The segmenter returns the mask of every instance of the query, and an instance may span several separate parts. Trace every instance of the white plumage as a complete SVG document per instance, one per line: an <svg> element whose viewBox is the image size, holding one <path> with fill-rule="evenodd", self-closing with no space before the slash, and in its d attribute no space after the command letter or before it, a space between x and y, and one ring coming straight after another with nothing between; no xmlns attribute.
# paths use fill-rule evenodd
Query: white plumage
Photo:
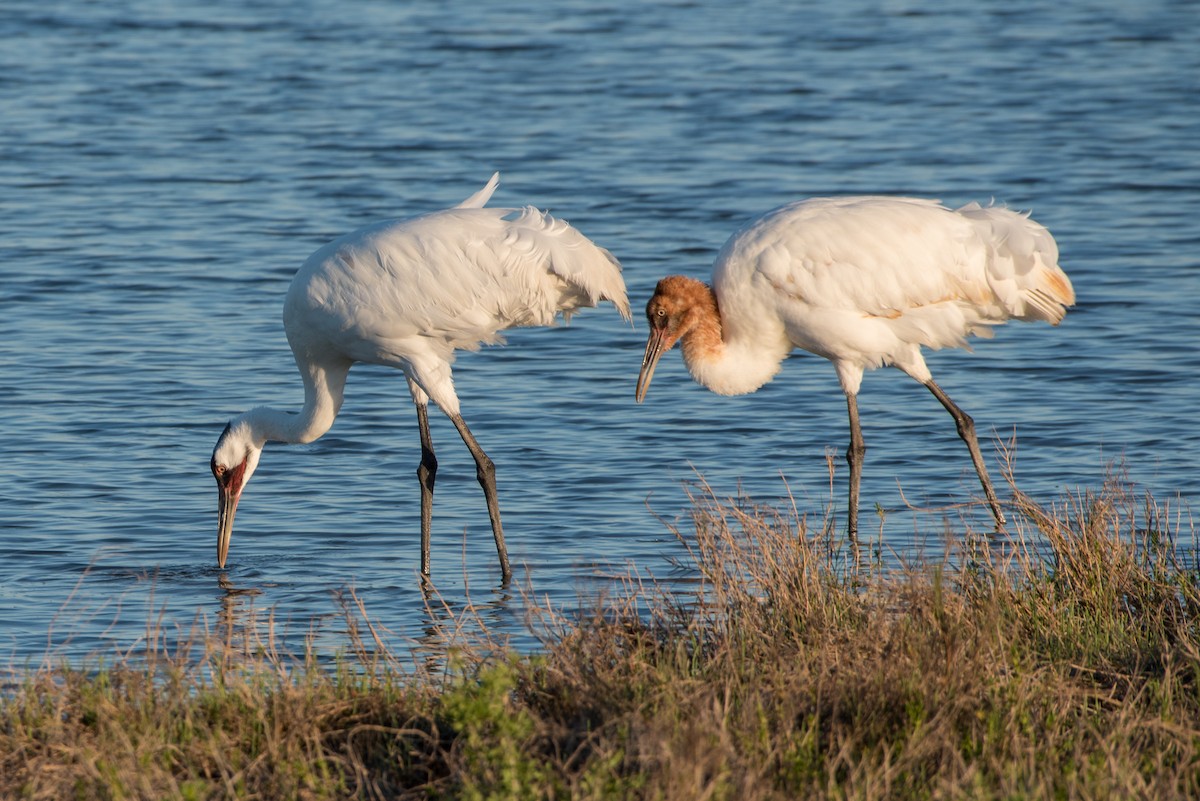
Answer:
<svg viewBox="0 0 1200 801"><path fill-rule="evenodd" d="M686 365L697 382L722 395L753 392L774 376L789 353L798 347L832 360L847 400L851 427L849 533L855 536L863 445L856 401L864 370L886 365L897 367L926 386L955 418L998 523L1005 521L979 453L973 422L933 381L920 348L968 347L967 336L991 337L991 327L1011 319L1060 322L1075 298L1070 281L1057 264L1058 248L1050 232L1027 216L1001 207L970 204L953 211L931 200L867 196L811 199L782 206L748 223L728 240L714 263L712 288L692 279L673 275L660 281L646 309L651 330L637 388L637 400L643 400L659 357L680 340Z"/></svg>
<svg viewBox="0 0 1200 801"><path fill-rule="evenodd" d="M505 580L510 574L495 493L494 467L463 422L451 372L455 350L500 342L504 328L553 324L557 318L608 299L628 320L629 309L619 263L609 252L595 245L573 227L531 207L520 209L484 208L499 182L496 173L485 187L457 207L409 219L378 222L343 236L318 249L298 270L285 300L284 325L305 389L305 406L296 414L260 407L231 420L214 449L212 466L219 488L218 563L224 567L236 504L266 441L297 443L313 441L329 430L340 408L347 373L354 362L388 365L404 371L417 410L423 458L418 472L422 490L422 574L429 573L429 529L436 462L428 430L426 408L430 399L453 421L476 460L478 476L485 493Z"/></svg>

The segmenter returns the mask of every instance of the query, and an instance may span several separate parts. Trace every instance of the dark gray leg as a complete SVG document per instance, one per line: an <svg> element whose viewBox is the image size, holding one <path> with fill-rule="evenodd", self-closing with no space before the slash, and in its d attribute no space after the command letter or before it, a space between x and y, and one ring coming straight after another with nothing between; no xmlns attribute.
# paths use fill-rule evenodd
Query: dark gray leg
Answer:
<svg viewBox="0 0 1200 801"><path fill-rule="evenodd" d="M503 534L496 487L494 464L478 443L467 426L461 415L455 415L450 417L476 462L478 480L484 492L502 571L502 581L507 584L511 578L511 571Z"/></svg>
<svg viewBox="0 0 1200 801"><path fill-rule="evenodd" d="M959 435L968 446L972 461L998 526L1003 526L1006 521L991 483L978 444L973 419L954 403L950 398L934 381L930 380L925 385L951 415L955 421Z"/></svg>
<svg viewBox="0 0 1200 801"><path fill-rule="evenodd" d="M850 472L848 511L848 535L851 542L857 545L858 513L862 469L866 448L861 429L856 398L854 394L846 394L850 426L850 443L845 454Z"/></svg>
<svg viewBox="0 0 1200 801"><path fill-rule="evenodd" d="M430 576L430 536L433 497L437 468L437 461L434 453L428 421L427 406L420 403L416 405L421 445L421 460L417 473L421 488L421 575Z"/></svg>

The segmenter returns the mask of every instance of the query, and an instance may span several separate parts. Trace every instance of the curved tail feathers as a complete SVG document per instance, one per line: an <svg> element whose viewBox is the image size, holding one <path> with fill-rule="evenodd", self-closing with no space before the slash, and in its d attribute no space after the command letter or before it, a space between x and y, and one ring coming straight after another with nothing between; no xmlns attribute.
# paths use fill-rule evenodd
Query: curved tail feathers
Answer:
<svg viewBox="0 0 1200 801"><path fill-rule="evenodd" d="M529 244L536 249L544 249L549 259L550 270L564 282L564 290L559 307L565 319L569 319L572 312L582 306L596 306L603 300L611 301L624 319L631 320L631 312L619 261L606 249L597 245L569 224L531 206L526 206L514 221L516 230L536 235L537 242Z"/></svg>
<svg viewBox="0 0 1200 801"><path fill-rule="evenodd" d="M1064 318L1067 308L1075 303L1075 293L1069 277L1058 265L1058 246L1050 232L1026 213L1022 214L1001 206L983 206L973 202L955 211L974 222L982 239L990 249L987 268L989 285L1011 315L1022 320L1043 320L1056 326Z"/></svg>
<svg viewBox="0 0 1200 801"><path fill-rule="evenodd" d="M631 320L631 313L619 262L609 251L592 242L567 223L529 206L520 210L514 222L518 229L540 233L539 242L531 248L544 247L549 251L551 271L566 283L569 290L565 291L559 309L567 320L574 310L582 306L594 306L605 300L612 302L624 319ZM500 175L497 170L483 188L461 202L456 208L483 208L499 185ZM512 211L496 209L506 218Z"/></svg>

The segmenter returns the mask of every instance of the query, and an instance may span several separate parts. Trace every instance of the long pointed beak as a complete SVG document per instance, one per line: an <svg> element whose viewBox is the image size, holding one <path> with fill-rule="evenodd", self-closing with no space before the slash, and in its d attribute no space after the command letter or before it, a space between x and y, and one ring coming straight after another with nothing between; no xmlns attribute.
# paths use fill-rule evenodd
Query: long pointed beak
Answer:
<svg viewBox="0 0 1200 801"><path fill-rule="evenodd" d="M227 558L235 514L240 495L240 488L235 490L228 486L219 486L218 517L217 559L219 568L224 568Z"/></svg>
<svg viewBox="0 0 1200 801"><path fill-rule="evenodd" d="M657 364L662 355L669 349L672 343L667 337L666 330L652 328L649 335L639 376L637 382L635 399L638 404L642 402L651 382Z"/></svg>

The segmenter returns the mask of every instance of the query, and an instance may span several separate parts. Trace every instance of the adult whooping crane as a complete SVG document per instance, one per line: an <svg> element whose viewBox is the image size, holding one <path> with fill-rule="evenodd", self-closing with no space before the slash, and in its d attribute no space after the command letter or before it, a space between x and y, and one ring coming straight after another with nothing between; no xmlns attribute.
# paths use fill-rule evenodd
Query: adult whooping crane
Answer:
<svg viewBox="0 0 1200 801"><path fill-rule="evenodd" d="M220 568L225 566L236 508L266 442L308 443L327 433L340 409L347 373L356 361L398 367L405 375L416 409L422 455L417 473L421 490L421 573L429 575L431 512L437 465L428 424L427 406L430 399L450 418L474 458L486 501L504 581L511 576L497 499L494 464L475 439L462 416L450 373L456 350L501 342L500 331L511 327L553 324L559 314L568 319L574 310L610 300L626 320L631 318L619 262L568 224L536 209L484 208L500 181L496 172L484 188L453 208L409 219L375 223L334 240L311 255L294 277L284 303L283 324L304 385L305 403L297 414L259 406L231 420L216 443L210 466L219 488L217 557Z"/></svg>
<svg viewBox="0 0 1200 801"><path fill-rule="evenodd" d="M637 402L643 401L660 357L678 341L693 380L721 395L752 393L774 377L788 353L798 347L832 361L847 401L850 424L848 534L856 539L859 492L865 448L856 401L864 371L884 365L895 366L925 386L954 418L998 526L1006 522L980 453L973 421L933 380L920 348L968 347L967 335L991 337L991 327L1011 319L1059 323L1076 298L1070 280L1057 264L1058 248L1049 231L1023 213L974 203L952 210L930 200L868 196L812 199L786 204L746 224L725 243L715 262L711 287L687 276L668 276L660 281L646 308L650 331L636 389Z"/></svg>

